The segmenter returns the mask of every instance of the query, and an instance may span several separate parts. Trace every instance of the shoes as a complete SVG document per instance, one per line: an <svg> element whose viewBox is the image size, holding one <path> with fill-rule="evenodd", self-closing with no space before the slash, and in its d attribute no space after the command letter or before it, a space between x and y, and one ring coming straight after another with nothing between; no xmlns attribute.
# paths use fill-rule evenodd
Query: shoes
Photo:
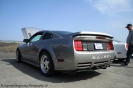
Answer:
<svg viewBox="0 0 133 88"><path fill-rule="evenodd" d="M122 63L121 66L129 66L124 63Z"/></svg>

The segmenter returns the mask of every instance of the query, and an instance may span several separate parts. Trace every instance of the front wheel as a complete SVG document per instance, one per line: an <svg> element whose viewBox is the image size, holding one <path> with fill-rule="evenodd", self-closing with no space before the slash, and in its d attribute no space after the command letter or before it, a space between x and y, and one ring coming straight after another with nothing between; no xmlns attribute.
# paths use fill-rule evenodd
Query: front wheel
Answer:
<svg viewBox="0 0 133 88"><path fill-rule="evenodd" d="M19 64L21 61L21 55L19 50L17 50L16 53L16 60Z"/></svg>
<svg viewBox="0 0 133 88"><path fill-rule="evenodd" d="M43 52L40 57L40 69L43 75L46 76L52 76L54 73L54 67L52 59L48 53L44 52Z"/></svg>

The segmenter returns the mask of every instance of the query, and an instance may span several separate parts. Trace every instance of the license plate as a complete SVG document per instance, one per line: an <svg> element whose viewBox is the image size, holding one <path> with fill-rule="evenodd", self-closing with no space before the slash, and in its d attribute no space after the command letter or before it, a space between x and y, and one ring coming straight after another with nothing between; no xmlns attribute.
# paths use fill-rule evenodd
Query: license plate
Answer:
<svg viewBox="0 0 133 88"><path fill-rule="evenodd" d="M95 47L95 49L103 49L102 43L94 43Z"/></svg>

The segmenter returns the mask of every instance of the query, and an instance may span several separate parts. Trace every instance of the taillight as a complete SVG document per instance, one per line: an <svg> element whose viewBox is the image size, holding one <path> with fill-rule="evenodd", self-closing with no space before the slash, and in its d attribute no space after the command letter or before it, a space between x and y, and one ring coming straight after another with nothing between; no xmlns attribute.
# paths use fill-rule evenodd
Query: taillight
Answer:
<svg viewBox="0 0 133 88"><path fill-rule="evenodd" d="M112 42L108 42L108 50L114 50L114 46L113 46Z"/></svg>
<svg viewBox="0 0 133 88"><path fill-rule="evenodd" d="M128 44L125 45L126 50L128 50Z"/></svg>
<svg viewBox="0 0 133 88"><path fill-rule="evenodd" d="M75 40L74 42L74 46L76 51L82 51L83 49L82 42L79 40Z"/></svg>
<svg viewBox="0 0 133 88"><path fill-rule="evenodd" d="M97 36L96 39L106 39L106 38L101 36Z"/></svg>

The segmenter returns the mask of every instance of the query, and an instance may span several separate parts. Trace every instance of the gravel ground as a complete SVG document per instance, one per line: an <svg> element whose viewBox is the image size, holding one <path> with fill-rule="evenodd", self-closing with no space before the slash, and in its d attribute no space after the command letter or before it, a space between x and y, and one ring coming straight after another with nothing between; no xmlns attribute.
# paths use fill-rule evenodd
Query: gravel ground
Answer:
<svg viewBox="0 0 133 88"><path fill-rule="evenodd" d="M14 58L10 58L6 59L2 58L1 60L0 58L0 88L133 88L133 58L131 61L129 65L130 66L125 67L121 66L120 65L121 62L117 61L111 65L112 66L108 68L104 70L105 69L100 69L95 71L91 71L87 73L78 73L75 75L71 75L60 73L59 73L53 77L46 77L41 75L40 70L36 67L35 67L23 62L24 63L17 63L15 59Z"/></svg>

